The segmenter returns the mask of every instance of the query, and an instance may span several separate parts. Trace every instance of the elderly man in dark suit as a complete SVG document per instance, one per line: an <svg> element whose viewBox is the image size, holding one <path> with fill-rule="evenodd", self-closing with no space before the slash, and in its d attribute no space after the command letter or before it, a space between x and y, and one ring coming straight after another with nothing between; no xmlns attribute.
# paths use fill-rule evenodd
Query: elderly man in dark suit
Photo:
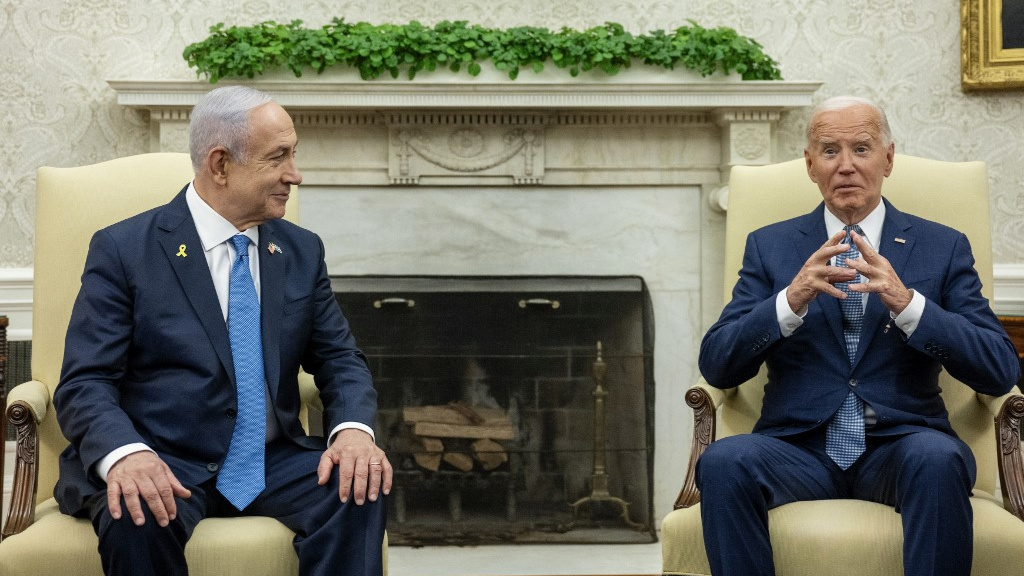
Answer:
<svg viewBox="0 0 1024 576"><path fill-rule="evenodd" d="M263 92L237 86L213 90L198 102L191 115L190 148L195 177L170 203L101 230L93 237L68 331L61 380L53 398L59 422L71 444L62 455L55 495L63 513L90 517L97 532L104 570L109 574L188 574L183 550L195 526L203 517L219 515L258 515L274 517L296 532L295 545L302 575L381 574L386 495L392 486L392 467L372 436L377 398L366 363L333 296L325 265L323 244L315 234L281 220L291 188L302 180L295 163L296 134L289 114ZM297 378L300 367L314 376L325 408L327 439L305 435L299 423L300 399Z"/></svg>
<svg viewBox="0 0 1024 576"><path fill-rule="evenodd" d="M759 229L748 236L740 278L720 318L705 335L699 357L700 370L710 384L723 389L740 385L766 364L769 374L761 415L753 433L714 441L698 462L697 481L701 493L704 536L712 572L717 576L774 575L767 510L795 501L850 497L893 505L902 516L904 531L905 575L968 576L972 561L972 510L968 499L977 473L972 453L951 429L936 380L941 369L982 393L1001 396L1016 384L1020 370L1015 349L984 298L967 237L953 229L901 212L882 196L882 183L892 170L895 147L884 112L871 101L842 96L825 102L812 112L805 155L808 176L819 186L824 201L813 213Z"/></svg>

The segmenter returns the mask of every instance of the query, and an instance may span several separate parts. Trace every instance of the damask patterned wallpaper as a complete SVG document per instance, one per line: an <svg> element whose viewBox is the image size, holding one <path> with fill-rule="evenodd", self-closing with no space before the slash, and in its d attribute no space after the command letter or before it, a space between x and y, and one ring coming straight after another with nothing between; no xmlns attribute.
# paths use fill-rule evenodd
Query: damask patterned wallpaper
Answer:
<svg viewBox="0 0 1024 576"><path fill-rule="evenodd" d="M147 120L142 113L118 106L107 79L194 78L180 56L185 45L204 37L211 23L248 24L268 19L283 21L298 19L317 26L339 15L350 21L403 22L415 19L428 24L444 19L460 19L491 26L530 25L583 28L611 19L635 32L675 28L690 18L705 26L729 25L759 40L780 63L786 80L824 80L818 99L847 92L871 97L887 108L899 151L947 160L983 159L990 165L996 262L1003 264L1021 264L1024 247L1024 99L1020 91L968 94L960 92L959 2L952 0L866 0L855 4L814 0L525 0L298 0L286 3L247 0L0 0L0 175L0 267L31 267L35 170L39 165L74 166L147 151ZM781 126L778 156L782 159L801 155L806 113L790 115Z"/></svg>

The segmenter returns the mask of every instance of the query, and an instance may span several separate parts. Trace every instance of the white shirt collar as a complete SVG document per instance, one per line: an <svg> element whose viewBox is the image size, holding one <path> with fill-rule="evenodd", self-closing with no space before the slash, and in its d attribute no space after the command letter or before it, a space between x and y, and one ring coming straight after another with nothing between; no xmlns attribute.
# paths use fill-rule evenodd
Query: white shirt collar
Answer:
<svg viewBox="0 0 1024 576"><path fill-rule="evenodd" d="M884 201L879 201L878 206L866 217L861 221L855 224L859 226L863 232L863 236L876 251L880 243L881 236L884 223L886 210ZM824 218L827 234L829 238L838 232L844 229L845 224L829 211L826 206L824 210Z"/></svg>
<svg viewBox="0 0 1024 576"><path fill-rule="evenodd" d="M240 233L234 226L204 201L198 194L194 186L194 182L190 182L186 192L186 201L205 251L209 251L214 247L224 243L235 235ZM254 226L242 232L251 239L254 245L258 245L258 227Z"/></svg>

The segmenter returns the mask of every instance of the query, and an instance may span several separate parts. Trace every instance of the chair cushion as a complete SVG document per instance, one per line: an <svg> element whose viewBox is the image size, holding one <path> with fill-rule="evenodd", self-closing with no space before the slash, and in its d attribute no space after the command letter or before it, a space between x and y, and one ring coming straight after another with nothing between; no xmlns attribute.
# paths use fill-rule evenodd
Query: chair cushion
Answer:
<svg viewBox="0 0 1024 576"><path fill-rule="evenodd" d="M829 500L791 503L769 511L769 524L777 573L786 576L833 576L902 575L902 520L892 507L860 500ZM1005 576L1008 566L1024 566L1024 523L1005 510L992 498L980 492L972 500L975 530L972 576ZM669 575L704 576L710 574L702 537L699 505L674 511L666 516L662 525L663 573Z"/></svg>
<svg viewBox="0 0 1024 576"><path fill-rule="evenodd" d="M298 562L292 543L294 534L280 522L266 517L245 517L241 518L209 518L200 522L186 548L186 556L192 576L278 576L298 573ZM37 507L36 522L23 532L5 539L0 545L0 574L35 575L88 575L103 576L95 533L89 521L61 514L51 498ZM230 550L230 557L224 554Z"/></svg>

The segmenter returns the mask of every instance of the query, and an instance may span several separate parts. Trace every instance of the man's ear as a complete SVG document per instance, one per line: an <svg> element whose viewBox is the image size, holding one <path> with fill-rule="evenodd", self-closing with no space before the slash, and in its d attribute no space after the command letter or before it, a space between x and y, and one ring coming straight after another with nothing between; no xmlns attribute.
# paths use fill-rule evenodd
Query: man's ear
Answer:
<svg viewBox="0 0 1024 576"><path fill-rule="evenodd" d="M812 182L817 183L817 178L812 169L813 164L813 160L810 152L806 147L804 150L804 155L806 170L809 177Z"/></svg>
<svg viewBox="0 0 1024 576"><path fill-rule="evenodd" d="M884 173L884 177L888 177L891 173L893 166L895 150L895 142L890 142L889 146L886 152L887 165Z"/></svg>
<svg viewBox="0 0 1024 576"><path fill-rule="evenodd" d="M224 147L215 147L208 153L207 158L206 167L212 180L219 186L226 186L229 157L229 153Z"/></svg>

